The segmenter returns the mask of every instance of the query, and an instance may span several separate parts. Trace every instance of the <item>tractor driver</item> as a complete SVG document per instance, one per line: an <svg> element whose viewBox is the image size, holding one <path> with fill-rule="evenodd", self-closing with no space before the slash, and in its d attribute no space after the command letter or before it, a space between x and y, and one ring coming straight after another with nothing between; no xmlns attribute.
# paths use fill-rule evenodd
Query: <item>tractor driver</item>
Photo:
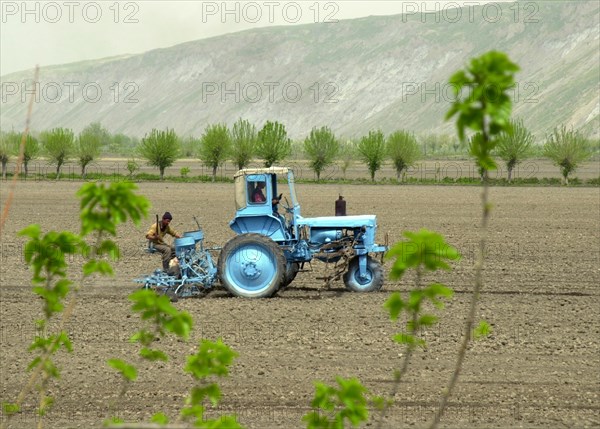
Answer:
<svg viewBox="0 0 600 429"><path fill-rule="evenodd" d="M161 221L152 225L146 235L146 239L150 240L154 244L154 248L161 253L163 269L166 273L169 269L169 261L175 257L175 251L174 247L167 244L164 240L165 235L168 234L176 238L181 238L180 234L170 226L170 223L173 218L169 212L165 212Z"/></svg>
<svg viewBox="0 0 600 429"><path fill-rule="evenodd" d="M257 182L255 189L253 190L251 198L253 203L262 203L266 201L266 197L264 194L263 190L265 187L265 181ZM273 212L277 214L277 206L281 200L282 194L277 197L272 199Z"/></svg>
<svg viewBox="0 0 600 429"><path fill-rule="evenodd" d="M266 198L264 194L263 190L265 187L265 182L261 181L257 183L255 189L253 190L252 197L252 202L257 203L262 203L266 201Z"/></svg>

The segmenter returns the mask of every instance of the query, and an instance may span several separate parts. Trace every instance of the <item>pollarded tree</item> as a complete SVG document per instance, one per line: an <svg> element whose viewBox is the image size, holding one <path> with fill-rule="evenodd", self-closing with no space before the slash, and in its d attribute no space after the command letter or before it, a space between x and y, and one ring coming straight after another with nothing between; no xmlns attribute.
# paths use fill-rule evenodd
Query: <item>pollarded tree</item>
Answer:
<svg viewBox="0 0 600 429"><path fill-rule="evenodd" d="M18 152L19 143L21 139L21 135L13 131L6 133L0 133L0 158L2 179L6 179L7 169L7 164L10 159L10 157Z"/></svg>
<svg viewBox="0 0 600 429"><path fill-rule="evenodd" d="M181 146L181 156L187 158L194 158L197 152L198 148L200 144L200 140L192 136L188 136L180 140Z"/></svg>
<svg viewBox="0 0 600 429"><path fill-rule="evenodd" d="M356 158L357 149L356 148L358 143L354 140L349 140L340 145L339 160L340 158L340 168L342 172L345 180L347 170Z"/></svg>
<svg viewBox="0 0 600 429"><path fill-rule="evenodd" d="M74 141L75 140L73 131L65 128L56 128L49 131L42 132L40 136L42 143L44 152L49 159L50 163L56 164L56 178L58 181L60 174L60 170L63 164L69 160L72 156L75 148Z"/></svg>
<svg viewBox="0 0 600 429"><path fill-rule="evenodd" d="M512 173L514 169L518 164L531 155L534 141L534 136L524 125L521 119L516 121L511 121L511 131L507 132L503 132L499 135L496 150L497 155L505 162L508 173L508 182L512 182Z"/></svg>
<svg viewBox="0 0 600 429"><path fill-rule="evenodd" d="M86 168L91 162L99 156L102 147L109 147L111 140L110 135L107 130L102 127L99 123L92 123L84 128L78 136L76 147L76 154L81 170L82 178L85 178Z"/></svg>
<svg viewBox="0 0 600 429"><path fill-rule="evenodd" d="M112 146L113 140L110 133L106 128L102 126L100 122L92 122L83 129L80 135L84 133L89 138L93 137L96 141L98 141L100 146L99 151L110 152L113 148Z"/></svg>
<svg viewBox="0 0 600 429"><path fill-rule="evenodd" d="M228 129L225 124L216 124L207 126L200 140L198 155L205 165L212 168L212 180L215 181L217 168L225 162L229 158L231 151L231 137Z"/></svg>
<svg viewBox="0 0 600 429"><path fill-rule="evenodd" d="M375 173L381 168L386 156L385 138L383 133L379 130L375 131L371 130L368 135L362 137L357 147L357 151L360 159L366 164L369 170L372 182L374 181Z"/></svg>
<svg viewBox="0 0 600 429"><path fill-rule="evenodd" d="M401 180L403 176L404 171L413 165L419 158L421 154L421 150L414 135L406 131L400 130L393 133L388 137L386 145L388 155L391 159L395 167L398 179Z"/></svg>
<svg viewBox="0 0 600 429"><path fill-rule="evenodd" d="M159 168L160 178L163 181L165 168L170 167L178 157L180 149L178 137L173 129L169 129L162 131L153 128L149 135L145 135L142 139L138 148L139 155L148 161L148 165L154 166Z"/></svg>
<svg viewBox="0 0 600 429"><path fill-rule="evenodd" d="M283 160L291 154L291 149L292 145L284 125L276 121L275 122L267 121L262 129L258 133L256 155L263 159L266 167L270 167L277 162Z"/></svg>
<svg viewBox="0 0 600 429"><path fill-rule="evenodd" d="M232 161L236 164L238 169L240 170L248 166L254 154L257 141L257 133L255 125L244 119L240 118L233 126L231 133L232 148L231 157Z"/></svg>
<svg viewBox="0 0 600 429"><path fill-rule="evenodd" d="M27 178L29 162L40 154L40 146L37 139L28 133L26 137L22 162L25 177ZM20 146L23 134L12 131L2 135L0 138L4 139L4 138L8 139L8 146L12 149L15 156L19 156L20 152ZM3 177L5 177L4 173L5 169L3 163ZM1 152L4 149L0 149Z"/></svg>
<svg viewBox="0 0 600 429"><path fill-rule="evenodd" d="M469 154L475 158L475 159L479 159L480 155L480 148L485 144L483 135L480 131L471 136L468 140ZM486 170L493 168L496 168L495 163L489 167L492 167L487 169L478 163L477 166L478 173L481 181L485 181L487 175ZM492 143L490 143L495 145L495 141Z"/></svg>
<svg viewBox="0 0 600 429"><path fill-rule="evenodd" d="M311 130L310 134L304 141L304 151L309 160L309 166L317 174L317 181L319 181L321 172L327 167L334 163L336 157L339 152L340 145L334 134L328 127L325 126L318 129L316 127Z"/></svg>
<svg viewBox="0 0 600 429"><path fill-rule="evenodd" d="M588 159L591 155L589 140L582 135L579 131L569 130L564 125L559 128L555 128L553 132L547 138L544 148L544 156L552 160L555 165L559 166L565 184L568 185L568 176L574 171L580 163Z"/></svg>
<svg viewBox="0 0 600 429"><path fill-rule="evenodd" d="M40 146L38 140L29 133L26 138L23 156L23 164L24 174L26 178L28 174L28 170L29 162L34 159L39 155L40 151Z"/></svg>
<svg viewBox="0 0 600 429"><path fill-rule="evenodd" d="M108 144L108 148L107 151L111 153L116 154L132 155L136 152L139 141L138 137L131 137L126 135L122 133L118 133L113 135L109 136L110 140Z"/></svg>

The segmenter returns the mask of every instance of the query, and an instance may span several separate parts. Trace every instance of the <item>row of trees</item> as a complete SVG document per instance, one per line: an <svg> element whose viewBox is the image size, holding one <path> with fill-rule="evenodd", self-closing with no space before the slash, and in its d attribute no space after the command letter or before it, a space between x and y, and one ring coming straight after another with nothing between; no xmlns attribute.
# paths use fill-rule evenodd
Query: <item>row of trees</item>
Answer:
<svg viewBox="0 0 600 429"><path fill-rule="evenodd" d="M100 155L102 147L110 142L111 136L99 123L92 123L81 131L77 136L70 129L58 128L42 132L37 138L28 133L24 146L23 161L24 174L28 175L28 165L31 160L43 155L56 165L56 173L58 178L62 166L72 159L76 159L81 169L82 177L85 177L87 166ZM12 155L18 155L23 134L13 131L5 133L0 133L0 159L2 167L2 177L6 178L6 165Z"/></svg>
<svg viewBox="0 0 600 429"><path fill-rule="evenodd" d="M207 126L202 136L192 144L198 157L206 166L212 169L214 180L218 168L227 161L232 161L240 169L247 167L254 158L263 159L265 167L269 167L289 157L292 152L292 141L288 136L284 125L278 122L267 121L261 130L257 131L255 126L244 119L239 119L230 130L225 124L216 124ZM372 179L388 157L392 159L397 171L398 177L420 157L420 149L413 134L403 131L398 131L386 138L381 131L371 131L355 145L343 145L330 128L325 126L320 128L313 128L303 142L303 151L319 181L322 172L329 166L340 159L345 160L344 170L355 155L367 165ZM173 130L160 131L155 129L140 142L139 153L151 165L158 167L162 179L165 168L173 164L180 152L177 136Z"/></svg>
<svg viewBox="0 0 600 429"><path fill-rule="evenodd" d="M319 180L322 172L330 165L339 163L344 174L352 162L357 159L367 166L372 180L387 160L391 161L395 168L398 179L402 180L406 171L424 156L424 147L410 131L398 130L386 136L379 130L373 130L355 141L341 141L329 127L313 128L308 136L298 145L293 143L282 123L269 121L259 130L247 120L240 118L230 130L225 123L208 125L200 138L191 137L181 138L171 129L162 130L154 129L138 142L122 134L112 135L98 123L93 123L84 128L77 136L70 129L58 128L40 133L39 137L27 136L23 161L25 175L29 161L43 154L55 165L58 178L62 166L73 158L81 168L82 178L86 173L86 167L103 153L119 144L132 145L135 155L145 159L149 165L157 167L163 180L165 170L181 157L190 156L199 158L203 164L212 169L213 181L219 167L229 160L240 169L248 166L255 159L261 159L267 167L283 161L292 155L293 150L300 150ZM578 131L561 126L552 131L540 151L558 166L566 184L571 173L592 154L592 143ZM524 160L540 153L533 134L526 128L521 120L512 121L509 132L502 132L493 153L505 163L510 183L515 167ZM17 155L22 135L12 131L0 134L0 158L3 178L6 178L6 165L12 155ZM474 135L463 143L473 156L478 135Z"/></svg>

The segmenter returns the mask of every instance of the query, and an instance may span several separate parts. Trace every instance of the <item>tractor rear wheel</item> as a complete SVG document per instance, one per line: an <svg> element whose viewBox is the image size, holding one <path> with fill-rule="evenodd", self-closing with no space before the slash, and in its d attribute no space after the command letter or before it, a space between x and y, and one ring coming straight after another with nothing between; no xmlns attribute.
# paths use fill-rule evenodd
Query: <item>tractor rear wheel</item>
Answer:
<svg viewBox="0 0 600 429"><path fill-rule="evenodd" d="M371 292L380 290L383 284L383 271L380 263L368 256L367 257L366 277L361 278L359 274L359 257L357 256L352 258L349 264L348 271L344 274L343 279L345 286L350 290L356 292Z"/></svg>
<svg viewBox="0 0 600 429"><path fill-rule="evenodd" d="M267 237L259 234L249 233L236 236L226 243L219 256L218 267L222 284L229 292L236 296L251 298L258 298L269 297L275 293L284 279L286 263L285 257L279 246L273 241Z"/></svg>

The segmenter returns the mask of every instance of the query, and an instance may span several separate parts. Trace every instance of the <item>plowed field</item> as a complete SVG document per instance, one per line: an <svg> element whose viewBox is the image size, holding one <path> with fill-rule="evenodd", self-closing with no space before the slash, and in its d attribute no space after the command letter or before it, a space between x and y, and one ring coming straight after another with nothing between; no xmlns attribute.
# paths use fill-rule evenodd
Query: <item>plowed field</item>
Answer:
<svg viewBox="0 0 600 429"><path fill-rule="evenodd" d="M459 383L442 423L443 427L502 427L551 428L600 426L600 194L598 188L507 187L491 189L493 208L482 296L477 316L493 325L491 336L471 344ZM174 305L192 314L196 324L189 343L167 338L159 346L172 356L168 363L138 363L140 376L118 405L118 415L128 421L146 421L159 410L176 419L193 380L182 372L186 355L194 351L199 338L222 339L239 353L228 378L222 381L223 401L210 415L235 412L244 426L257 429L302 427L301 416L309 410L316 379L332 384L336 376L357 377L373 394L388 395L394 370L399 367L403 350L390 339L401 327L391 323L381 306L392 291L408 292L414 279L409 274L398 283L387 280L381 292L369 294L348 293L341 282L328 289L317 278L323 274L323 265L316 261L276 298L252 300L231 297L223 290L214 290L204 298L181 300ZM435 412L440 392L444 389L454 364L471 289L480 215L478 187L333 185L297 185L304 216L332 215L338 193L345 195L349 214L377 214L379 243L387 230L392 244L400 239L402 231L425 227L439 232L464 255L451 271L427 277L450 285L457 292L444 310L436 310L441 324L423 332L429 348L417 352L385 423L386 428L425 427ZM57 403L45 417L44 428L99 427L120 388L120 378L105 363L110 356L135 361L137 346L127 341L140 324L126 296L139 286L131 280L160 266L159 256L143 253L144 235L154 216L138 228L130 224L122 226L116 239L123 256L115 265L115 278L95 278L83 286L68 329L75 351L59 354L56 360L62 371L61 379L50 387ZM31 273L22 259L24 240L15 234L30 223L39 223L43 229L79 230L78 201L74 195L82 182L41 182L19 183L1 245L0 330L0 394L2 401L13 401L26 379L26 368L32 357L26 349L37 334L33 322L41 316L41 303L30 290ZM152 201L152 213L173 212L173 226L180 231L196 229L192 216L198 216L210 245L221 246L234 235L227 225L233 214L233 184L141 183L138 190ZM10 427L31 429L37 423L36 398L31 394ZM74 257L71 264L74 279L82 260ZM5 181L0 195L4 206L8 188Z"/></svg>

